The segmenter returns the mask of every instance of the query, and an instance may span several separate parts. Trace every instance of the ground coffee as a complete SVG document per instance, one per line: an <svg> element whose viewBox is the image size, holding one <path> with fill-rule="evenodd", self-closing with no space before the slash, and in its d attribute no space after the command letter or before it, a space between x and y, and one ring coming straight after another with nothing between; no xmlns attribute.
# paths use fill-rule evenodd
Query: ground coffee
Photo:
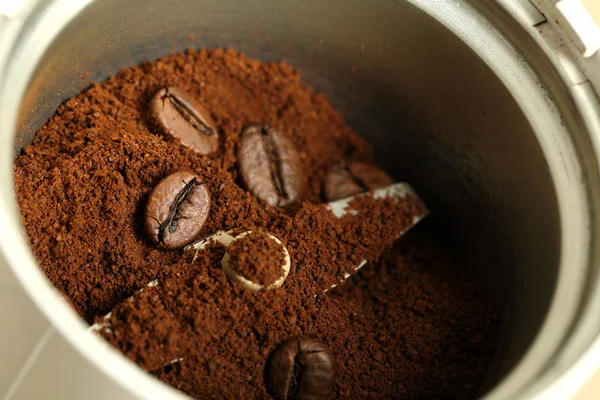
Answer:
<svg viewBox="0 0 600 400"><path fill-rule="evenodd" d="M282 246L265 233L258 231L254 231L233 242L227 249L229 256L229 267L243 277L251 281L267 287L281 278L284 274L283 266L285 263L285 255Z"/></svg>
<svg viewBox="0 0 600 400"><path fill-rule="evenodd" d="M337 283L349 265L356 265L363 257L375 259L393 244L392 232L407 223L408 208L418 206L408 198L401 210L384 201L366 197L354 205L366 217L361 224L335 219L320 205L324 200L323 187L330 169L341 164L373 161L369 146L345 124L343 118L319 95L303 85L297 72L285 63L260 63L231 50L190 51L126 70L63 104L15 161L15 179L24 225L36 257L51 281L69 298L82 316L90 322L112 310L112 333L103 336L143 367L170 384L198 398L267 398L263 374L267 357L281 342L304 335L325 343L334 355L338 370L333 396L344 398L474 398L494 352L499 321L498 310L485 292L445 255L445 250L429 238L427 225L400 241L396 248L339 288L322 295L323 289ZM211 211L198 237L233 228L269 230L284 242L292 259L292 271L281 289L256 294L229 280L218 266L225 250L217 245L201 253L193 263L191 253L155 247L144 232L144 213L149 193L164 176L183 170L193 171L211 194ZM302 194L284 208L270 207L242 188L238 155L242 131L252 125L268 126L285 136L296 147L304 178ZM190 94L208 111L218 130L219 148L214 151L212 138L199 151L181 137L168 136L147 105L160 89L177 86ZM121 302L157 277L161 285L135 294L132 301Z"/></svg>

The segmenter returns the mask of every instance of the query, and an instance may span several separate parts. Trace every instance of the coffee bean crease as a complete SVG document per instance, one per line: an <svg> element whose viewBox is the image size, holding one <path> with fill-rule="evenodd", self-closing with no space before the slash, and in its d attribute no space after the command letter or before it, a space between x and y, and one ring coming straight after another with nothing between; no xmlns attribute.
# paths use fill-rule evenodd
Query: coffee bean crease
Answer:
<svg viewBox="0 0 600 400"><path fill-rule="evenodd" d="M215 131L211 128L205 123L197 116L197 112L179 98L175 96L167 89L167 98L177 110L186 120L189 123L197 129L204 134L209 135L215 135Z"/></svg>
<svg viewBox="0 0 600 400"><path fill-rule="evenodd" d="M165 135L178 139L182 145L192 149L202 155L207 155L215 152L219 147L219 137L216 125L209 113L194 97L177 87L168 87L160 90L156 93L149 104L150 114L156 126L160 128Z"/></svg>
<svg viewBox="0 0 600 400"><path fill-rule="evenodd" d="M269 165L272 179L273 179L274 185L280 197L286 201L289 201L290 197L289 193L286 193L282 176L282 158L279 149L274 142L273 136L268 134L266 130L262 127L261 134L268 157L270 161Z"/></svg>
<svg viewBox="0 0 600 400"><path fill-rule="evenodd" d="M203 184L198 182L194 179L186 184L183 190L178 194L170 208L168 218L160 225L159 232L159 243L163 242L165 237L166 231L172 233L176 232L178 219L179 220L187 217L181 215L180 210L181 206L184 202L189 201L189 197L194 187Z"/></svg>
<svg viewBox="0 0 600 400"><path fill-rule="evenodd" d="M190 243L203 227L208 217L211 199L206 185L192 172L184 171L174 173L162 179L151 192L146 205L145 226L148 237L157 245L171 249L178 248Z"/></svg>
<svg viewBox="0 0 600 400"><path fill-rule="evenodd" d="M242 134L241 142L238 151L238 158L242 184L247 189L255 196L273 206L285 206L297 200L303 190L304 178L302 166L299 155L294 145L289 138L271 127L255 125L246 128Z"/></svg>

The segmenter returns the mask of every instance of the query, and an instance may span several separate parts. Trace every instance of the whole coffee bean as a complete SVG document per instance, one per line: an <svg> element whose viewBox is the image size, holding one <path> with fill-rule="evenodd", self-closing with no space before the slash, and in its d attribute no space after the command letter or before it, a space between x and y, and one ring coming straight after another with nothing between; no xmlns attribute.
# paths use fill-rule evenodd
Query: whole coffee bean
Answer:
<svg viewBox="0 0 600 400"><path fill-rule="evenodd" d="M210 113L191 96L181 89L174 87L160 89L152 99L150 105L150 112L156 123L165 133L179 139L183 145L191 148L201 155L207 155L216 151L219 146L219 139L215 123L210 116Z"/></svg>
<svg viewBox="0 0 600 400"><path fill-rule="evenodd" d="M162 179L151 192L146 205L145 214L145 229L150 239L155 243L170 249L180 248L190 243L198 234L206 222L209 212L211 199L207 188L193 172L176 172Z"/></svg>
<svg viewBox="0 0 600 400"><path fill-rule="evenodd" d="M353 162L346 165L336 165L330 171L325 181L324 190L327 201L333 201L355 195L366 191L373 190L390 185L395 182L393 178L380 168L368 163Z"/></svg>
<svg viewBox="0 0 600 400"><path fill-rule="evenodd" d="M348 168L342 165L335 165L329 172L325 180L324 189L325 197L327 201L333 201L364 192L366 189L357 181L353 177Z"/></svg>
<svg viewBox="0 0 600 400"><path fill-rule="evenodd" d="M304 179L299 155L293 143L284 135L272 128L261 126L250 126L243 131L238 155L242 184L255 196L273 206L284 206L297 200L302 190Z"/></svg>
<svg viewBox="0 0 600 400"><path fill-rule="evenodd" d="M321 342L310 338L299 338L289 340L278 346L270 356L265 371L265 382L268 393L276 400L315 400L327 398L334 387L336 375L336 367L334 358L329 348Z"/></svg>

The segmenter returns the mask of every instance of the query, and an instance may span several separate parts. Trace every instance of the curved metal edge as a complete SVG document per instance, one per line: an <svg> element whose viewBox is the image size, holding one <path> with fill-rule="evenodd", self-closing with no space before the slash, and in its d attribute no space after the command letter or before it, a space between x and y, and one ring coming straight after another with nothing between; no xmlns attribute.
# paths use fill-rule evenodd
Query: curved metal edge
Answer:
<svg viewBox="0 0 600 400"><path fill-rule="evenodd" d="M594 21L592 17L580 0L526 0L544 16L545 22L538 25L541 37L552 50L553 54L568 74L572 84L582 84L588 81L592 84L597 95L600 96L600 28ZM495 0L505 4L508 0Z"/></svg>
<svg viewBox="0 0 600 400"><path fill-rule="evenodd" d="M532 37L546 54L563 80L568 84L566 88L579 113L582 129L589 133L589 140L586 144L595 155L595 159L588 162L587 175L598 175L600 170L600 58L600 30L579 0L493 0L517 21L532 33ZM600 283L597 272L586 283L584 296L574 325L567 338L559 348L558 354L550 360L533 384L529 386L519 394L519 398L544 399L571 398L600 367L600 322L597 317L597 311L600 307ZM597 221L589 220L589 228L591 232L590 270L600 262L597 233ZM589 204L598 204L598 187L590 187L588 191ZM595 26L583 32L578 32L579 26L591 23ZM574 8L565 12L560 7L561 3ZM584 176L588 181L592 182L591 176ZM595 35L586 38L580 35Z"/></svg>
<svg viewBox="0 0 600 400"><path fill-rule="evenodd" d="M600 50L600 29L594 21L591 15L580 0L528 0L545 15L547 20L556 30L560 32L564 41L568 43L577 54L585 58L589 58Z"/></svg>
<svg viewBox="0 0 600 400"><path fill-rule="evenodd" d="M419 0L408 0L413 4L429 13L471 46L503 81L528 117L534 130L546 133L537 137L549 162L549 166L556 186L562 188L558 193L561 223L563 227L561 246L562 258L559 281L548 314L534 341L521 360L502 381L486 395L486 399L529 399L544 395L557 398L552 384L569 374L583 354L565 356L563 345L568 344L576 333L582 314L581 308L589 304L591 287L595 293L599 291L598 279L591 282L585 273L599 256L596 251L587 251L586 246L596 239L598 228L591 226L593 215L590 206L595 196L585 187L584 182L591 181L587 170L582 169L581 143L575 144L561 118L560 111L548 96L546 105L551 108L545 117L540 114L541 110L534 110L535 92L539 92L539 88L515 86L514 74L522 77L521 84L528 83L527 76L539 77L524 58L517 56L523 62L516 71L506 71L506 61L489 50L496 39L500 47L515 47L507 38L503 43L495 36L506 36L502 26L494 23L497 15L489 15L486 11L505 11L504 17L523 29L540 50L546 62L550 62L564 86L565 95L580 113L582 109L594 110L591 115L598 115L598 98L594 91L584 92L577 90L586 85L591 85L577 59L572 53L572 49L548 22L546 16L528 0L487 0L466 4L462 2L445 1L433 3ZM469 36L471 28L457 24L452 18L446 17L460 8L464 12L472 6L474 10L467 11L487 25L486 35L478 41ZM600 137L600 130L582 115L583 122L581 130L593 137ZM593 167L589 162L585 165L597 172L597 161L600 157L600 148L593 143L586 143L594 154ZM583 381L568 384L569 396L576 392ZM576 273L564 263L564 254L569 254L571 266L579 266ZM561 167L565 162L571 167L570 172ZM554 130L549 125L563 126ZM547 369L550 364L555 369ZM544 117L555 122L545 121Z"/></svg>
<svg viewBox="0 0 600 400"><path fill-rule="evenodd" d="M590 250L591 262L583 300L577 317L577 322L571 331L568 338L560 348L560 352L551 364L547 366L543 374L529 392L534 399L546 399L567 398L579 390L593 375L600 367L600 321L597 316L600 308L600 271L594 271L594 266L600 265L600 241L598 237L598 219L592 219L589 223L593 235ZM581 113L581 120L591 134L588 144L594 151L596 155L600 154L600 104L597 100L596 95L598 88L593 86L591 81L571 87L571 92ZM595 179L596 185L589 184L589 196L591 204L598 204L600 200L598 179ZM600 163L598 155L595 160L591 160L590 174L600 175Z"/></svg>
<svg viewBox="0 0 600 400"><path fill-rule="evenodd" d="M190 398L148 375L136 365L95 335L87 331L87 326L58 291L48 281L28 247L28 242L19 220L19 213L13 191L14 183L12 168L14 139L12 135L0 148L0 171L11 171L5 174L11 177L0 182L0 223L6 228L0 231L0 256L10 265L19 267L12 269L21 285L44 315L84 358L115 382L130 382L120 386L137 398L181 400ZM0 12L0 59L7 60L11 58L28 62L0 64L0 132L15 132L21 98L15 100L15 93L22 96L37 63L57 33L65 27L57 21L68 23L94 0L48 1L32 0L10 17ZM35 28L28 32L22 32L23 22L33 16L36 20ZM20 232L17 236L6 232Z"/></svg>

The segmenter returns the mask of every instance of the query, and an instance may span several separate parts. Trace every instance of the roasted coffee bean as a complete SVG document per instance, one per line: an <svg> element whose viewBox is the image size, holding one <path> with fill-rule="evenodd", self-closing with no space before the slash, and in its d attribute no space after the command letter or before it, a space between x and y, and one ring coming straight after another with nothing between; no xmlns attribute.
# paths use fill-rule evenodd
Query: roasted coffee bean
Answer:
<svg viewBox="0 0 600 400"><path fill-rule="evenodd" d="M335 165L329 172L325 180L324 190L326 201L333 201L358 194L366 190L360 183L355 180L349 170L345 166L339 165Z"/></svg>
<svg viewBox="0 0 600 400"><path fill-rule="evenodd" d="M336 374L336 367L333 355L328 347L320 341L308 338L298 338L289 340L278 346L270 356L265 370L265 382L268 393L276 400L315 400L327 398L334 387Z"/></svg>
<svg viewBox="0 0 600 400"><path fill-rule="evenodd" d="M191 96L181 89L174 87L160 89L154 96L150 104L150 112L156 123L165 133L179 139L183 145L191 148L198 153L202 155L207 155L216 151L219 146L219 138L216 126L210 115L210 113Z"/></svg>
<svg viewBox="0 0 600 400"><path fill-rule="evenodd" d="M390 185L396 181L381 169L371 164L355 162L344 165L336 165L330 171L326 179L324 191L327 201L333 201L355 195L369 190L373 190Z"/></svg>
<svg viewBox="0 0 600 400"><path fill-rule="evenodd" d="M155 243L170 249L180 248L192 242L206 222L209 212L211 199L207 188L193 172L176 172L162 179L151 192L146 205L145 216L145 229L150 239Z"/></svg>
<svg viewBox="0 0 600 400"><path fill-rule="evenodd" d="M297 150L291 141L284 135L272 128L261 126L250 126L243 131L238 155L242 184L255 196L273 206L285 206L297 200L300 195L304 181L300 159Z"/></svg>

